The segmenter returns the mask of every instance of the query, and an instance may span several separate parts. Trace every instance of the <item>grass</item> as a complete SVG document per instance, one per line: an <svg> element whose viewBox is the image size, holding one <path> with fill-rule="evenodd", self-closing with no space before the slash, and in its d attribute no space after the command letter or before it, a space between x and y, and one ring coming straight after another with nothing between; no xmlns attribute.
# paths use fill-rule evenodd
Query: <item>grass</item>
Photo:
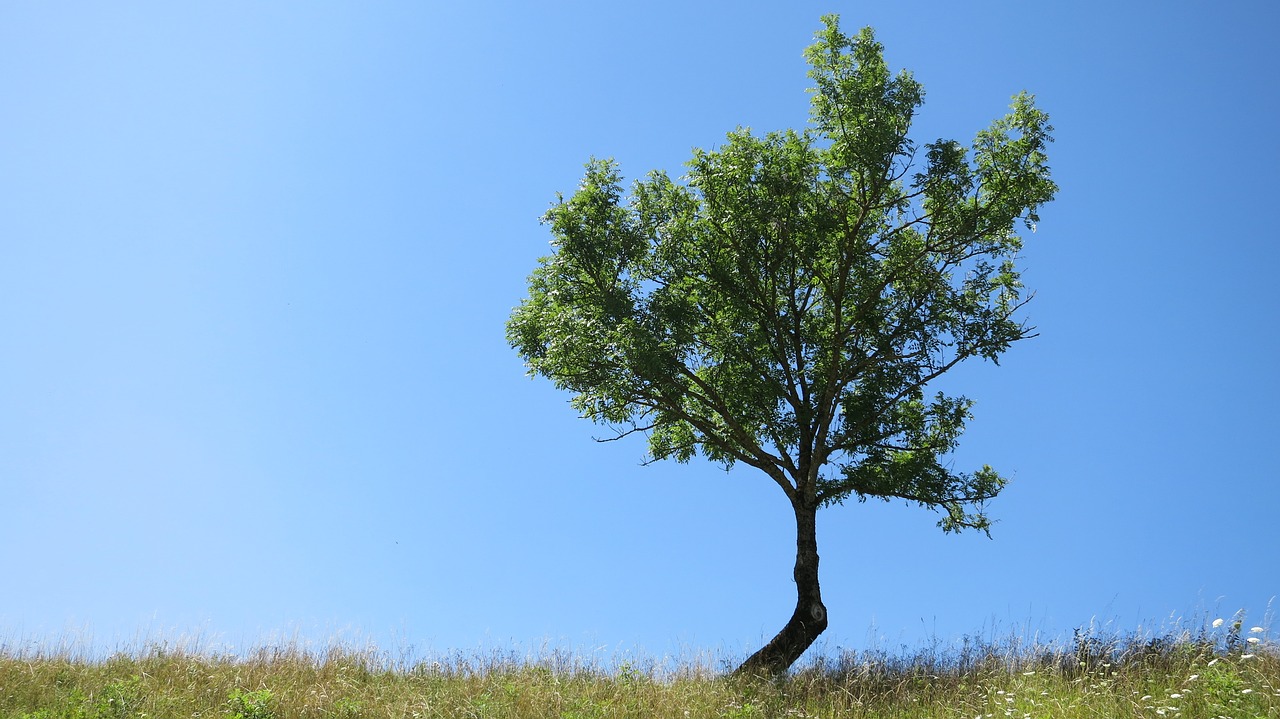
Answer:
<svg viewBox="0 0 1280 719"><path fill-rule="evenodd" d="M0 719L123 719L127 717L193 717L237 719L464 717L553 717L564 719L651 717L741 719L753 717L893 717L1013 719L1166 717L1197 718L1280 717L1280 650L1266 638L1268 632L1236 622L1161 637L1102 638L1079 632L1070 646L1027 646L1015 639L996 645L968 640L947 649L936 645L910 654L848 653L817 659L778 680L739 680L700 662L673 668L620 663L607 670L557 651L533 659L494 655L412 662L391 660L375 651L337 647L317 653L290 646L261 649L247 656L215 655L160 644L99 659L78 658L73 650L12 649L0 644Z"/></svg>

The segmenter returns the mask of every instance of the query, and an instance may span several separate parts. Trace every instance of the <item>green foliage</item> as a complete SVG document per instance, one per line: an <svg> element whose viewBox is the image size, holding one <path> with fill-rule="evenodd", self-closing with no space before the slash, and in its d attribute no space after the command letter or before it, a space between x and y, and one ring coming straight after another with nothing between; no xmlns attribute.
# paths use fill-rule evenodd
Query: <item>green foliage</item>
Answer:
<svg viewBox="0 0 1280 719"><path fill-rule="evenodd" d="M107 685L93 700L91 716L95 719L125 719L136 716L142 699L142 680L140 676L135 675L125 680L117 681Z"/></svg>
<svg viewBox="0 0 1280 719"><path fill-rule="evenodd" d="M745 702L741 704L736 704L728 707L722 716L726 719L752 719L765 716L759 707L749 702Z"/></svg>
<svg viewBox="0 0 1280 719"><path fill-rule="evenodd" d="M554 248L529 277L529 296L511 313L506 336L533 373L574 394L571 405L585 417L614 428L618 437L645 432L651 458L685 462L699 454L727 466L740 462L763 470L798 507L814 508L854 498L904 499L943 511L943 529L989 528L981 506L1001 490L1006 480L986 465L973 473L953 472L945 462L970 416L971 400L924 392L928 384L966 358L996 359L1031 330L1014 315L1026 302L1015 261L1022 242L1016 226L1034 229L1039 207L1054 197L1045 153L1052 127L1027 93L1016 94L1009 113L978 134L968 148L951 139L918 145L907 133L924 91L908 72L891 73L870 28L848 37L828 15L815 43L805 51L813 81L810 128L757 135L740 127L714 150L695 150L682 183L655 171L624 192L621 173L613 160L590 160L578 191L554 204L544 217Z"/></svg>
<svg viewBox="0 0 1280 719"><path fill-rule="evenodd" d="M614 673L614 680L629 685L649 681L649 677L640 669L630 662L622 662L616 669Z"/></svg>
<svg viewBox="0 0 1280 719"><path fill-rule="evenodd" d="M1206 668L1202 677L1205 690L1215 703L1221 705L1238 698L1243 690L1248 686L1230 665L1214 665Z"/></svg>
<svg viewBox="0 0 1280 719"><path fill-rule="evenodd" d="M337 700L334 704L333 710L335 716L344 719L358 719L365 716L364 708L360 701L348 697L344 697Z"/></svg>
<svg viewBox="0 0 1280 719"><path fill-rule="evenodd" d="M227 699L228 719L275 719L276 715L271 706L273 696L270 690L264 689L246 692L238 688L231 692Z"/></svg>

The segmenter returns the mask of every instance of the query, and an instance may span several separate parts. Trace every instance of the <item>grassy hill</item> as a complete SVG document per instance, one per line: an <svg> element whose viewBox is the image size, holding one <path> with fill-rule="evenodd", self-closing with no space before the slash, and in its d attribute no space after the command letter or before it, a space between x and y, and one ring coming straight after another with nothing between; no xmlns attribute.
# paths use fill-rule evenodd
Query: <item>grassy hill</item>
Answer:
<svg viewBox="0 0 1280 719"><path fill-rule="evenodd" d="M250 719L425 717L552 717L570 719L617 717L727 718L768 717L903 717L1004 719L1180 717L1280 718L1280 652L1261 629L1253 633L1238 624L1220 630L1144 639L1108 640L1078 634L1073 646L1020 648L1016 642L995 646L967 641L952 649L929 648L912 654L854 653L816 660L778 680L745 680L728 677L720 669L694 664L673 668L619 663L605 670L560 653L538 658L459 656L435 661L391 661L375 651L337 647L317 654L291 646L262 648L248 655L222 656L157 645L100 659L78 658L72 650L8 649L0 642L0 719L122 719L126 717L190 717Z"/></svg>

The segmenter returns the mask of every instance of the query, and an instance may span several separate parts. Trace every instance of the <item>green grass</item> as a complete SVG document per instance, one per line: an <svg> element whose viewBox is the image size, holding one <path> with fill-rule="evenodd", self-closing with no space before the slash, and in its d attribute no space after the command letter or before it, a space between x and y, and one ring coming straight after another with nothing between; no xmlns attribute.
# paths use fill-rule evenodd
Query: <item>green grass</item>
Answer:
<svg viewBox="0 0 1280 719"><path fill-rule="evenodd" d="M551 717L573 719L616 717L730 718L769 717L901 717L1014 719L1165 717L1280 717L1280 653L1262 631L1251 633L1237 622L1225 628L1146 639L1108 640L1081 634L1070 647L1022 647L1018 640L996 645L967 641L947 650L935 646L909 654L853 653L818 659L779 680L742 680L703 664L689 663L677 668L618 663L607 670L557 651L536 659L476 656L417 662L393 661L372 650L336 648L317 653L291 646L262 649L248 656L217 655L158 645L101 659L78 657L74 651L0 648L0 719L122 719L128 717L188 717L248 719L427 717Z"/></svg>

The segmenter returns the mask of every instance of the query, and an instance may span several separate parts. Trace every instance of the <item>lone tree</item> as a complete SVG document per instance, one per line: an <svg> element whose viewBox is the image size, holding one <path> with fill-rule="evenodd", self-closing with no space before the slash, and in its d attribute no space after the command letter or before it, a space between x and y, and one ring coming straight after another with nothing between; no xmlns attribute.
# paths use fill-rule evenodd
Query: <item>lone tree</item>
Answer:
<svg viewBox="0 0 1280 719"><path fill-rule="evenodd" d="M1015 316L1026 302L1014 261L1021 245L1016 224L1034 229L1037 208L1055 196L1045 153L1052 129L1026 92L1014 97L1009 114L977 134L970 151L952 139L923 144L923 157L907 133L924 91L907 71L891 74L870 27L853 37L842 34L836 16L828 15L805 54L814 83L810 128L758 135L739 128L716 151L695 150L682 183L658 171L635 183L626 199L613 161L591 160L578 192L555 203L543 218L553 234L553 254L542 258L529 279L529 296L511 313L506 336L531 371L574 393L571 404L582 416L615 429L616 437L646 433L651 461L670 458L685 463L699 453L722 465L747 464L768 476L784 493L796 520L795 610L780 632L739 667L738 673L782 674L829 625L819 586L816 512L851 498L903 499L940 511L943 531L990 530L984 508L1007 481L988 465L970 474L954 472L943 459L955 448L973 403L963 396L925 395L928 383L970 357L994 360L1032 330Z"/></svg>

